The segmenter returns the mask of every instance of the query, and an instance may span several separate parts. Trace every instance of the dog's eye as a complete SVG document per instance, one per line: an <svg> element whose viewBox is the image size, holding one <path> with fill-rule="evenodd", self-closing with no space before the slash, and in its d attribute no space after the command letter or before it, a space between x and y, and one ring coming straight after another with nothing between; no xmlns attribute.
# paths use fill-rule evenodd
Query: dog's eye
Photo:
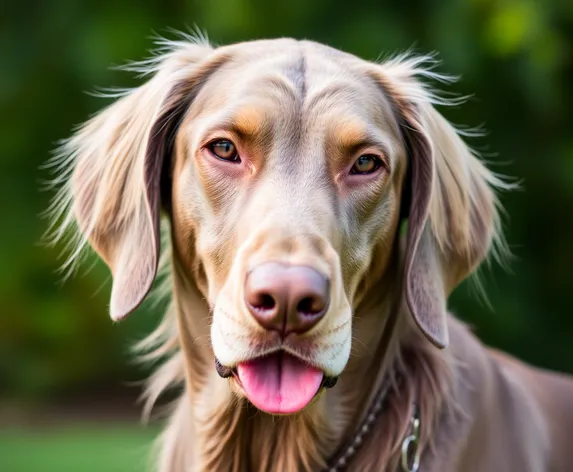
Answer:
<svg viewBox="0 0 573 472"><path fill-rule="evenodd" d="M224 139L220 139L212 142L207 145L207 147L212 154L219 159L234 162L240 162L239 156L235 146L230 140Z"/></svg>
<svg viewBox="0 0 573 472"><path fill-rule="evenodd" d="M379 169L382 163L379 157L375 155L369 154L365 154L360 156L354 164L350 171L350 174L370 174L374 172Z"/></svg>

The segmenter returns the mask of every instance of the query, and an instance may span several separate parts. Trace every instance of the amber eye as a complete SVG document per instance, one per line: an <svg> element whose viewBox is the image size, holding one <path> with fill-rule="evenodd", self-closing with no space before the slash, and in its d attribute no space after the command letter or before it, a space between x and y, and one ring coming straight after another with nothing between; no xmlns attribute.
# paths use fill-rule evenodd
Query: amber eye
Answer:
<svg viewBox="0 0 573 472"><path fill-rule="evenodd" d="M220 139L211 142L206 146L212 154L219 159L234 162L241 162L235 146L230 140L224 139Z"/></svg>
<svg viewBox="0 0 573 472"><path fill-rule="evenodd" d="M370 174L374 172L380 168L381 164L381 160L378 156L370 154L364 154L359 157L354 164L350 171L350 174Z"/></svg>

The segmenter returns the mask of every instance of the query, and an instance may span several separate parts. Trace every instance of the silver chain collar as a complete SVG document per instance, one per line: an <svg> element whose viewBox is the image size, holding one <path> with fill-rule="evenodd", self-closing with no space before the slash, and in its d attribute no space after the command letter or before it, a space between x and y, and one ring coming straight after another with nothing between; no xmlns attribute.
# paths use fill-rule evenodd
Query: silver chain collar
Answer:
<svg viewBox="0 0 573 472"><path fill-rule="evenodd" d="M333 465L321 470L321 472L340 472L344 470L357 451L362 445L364 438L369 432L374 424L384 405L390 386L389 382L381 387L380 391L377 395L375 401L362 424L351 441L336 458ZM414 412L411 419L410 433L404 439L401 446L401 468L402 472L419 472L420 456L420 419L418 409L414 404Z"/></svg>
<svg viewBox="0 0 573 472"><path fill-rule="evenodd" d="M375 401L358 431L351 442L337 458L332 466L326 468L321 472L340 472L345 469L350 459L355 455L357 450L361 447L365 436L368 434L384 405L390 386L389 382L382 386L376 397Z"/></svg>
<svg viewBox="0 0 573 472"><path fill-rule="evenodd" d="M403 472L419 472L420 456L420 420L417 407L415 405L414 409L414 413L411 419L411 433L403 440L401 448L401 466ZM409 463L411 457L411 466Z"/></svg>

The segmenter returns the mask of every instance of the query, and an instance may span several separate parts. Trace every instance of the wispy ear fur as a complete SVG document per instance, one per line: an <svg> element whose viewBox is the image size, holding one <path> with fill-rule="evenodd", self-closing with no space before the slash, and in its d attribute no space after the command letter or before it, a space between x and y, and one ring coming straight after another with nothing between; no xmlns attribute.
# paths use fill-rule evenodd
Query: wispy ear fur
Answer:
<svg viewBox="0 0 573 472"><path fill-rule="evenodd" d="M403 200L404 210L408 218L408 227L404 285L407 304L416 322L429 339L438 347L445 347L448 343L446 320L446 299L454 288L472 272L488 254L495 241L495 255L502 258L509 253L502 237L495 190L513 188L512 184L505 183L500 177L486 168L477 155L465 144L457 130L435 109L434 105L457 105L464 99L445 99L436 94L425 84L424 79L451 82L452 78L433 71L436 62L432 56L416 56L402 55L377 66L374 77L393 104L402 132L408 154L409 176Z"/></svg>
<svg viewBox="0 0 573 472"><path fill-rule="evenodd" d="M50 208L50 216L53 222L51 238L55 243L67 234L72 234L68 247L72 253L65 265L72 268L88 242L110 268L114 279L109 312L114 320L122 319L139 305L150 289L156 274L159 256L159 182L164 149L170 137L164 133L182 103L189 105L187 97L200 80L192 79L209 71L198 66L213 50L208 44L186 37L184 41L160 41L159 54L151 59L124 67L129 70L152 76L144 85L132 90L111 93L117 100L85 124L68 140L63 143L49 165L56 175L53 184L61 187Z"/></svg>

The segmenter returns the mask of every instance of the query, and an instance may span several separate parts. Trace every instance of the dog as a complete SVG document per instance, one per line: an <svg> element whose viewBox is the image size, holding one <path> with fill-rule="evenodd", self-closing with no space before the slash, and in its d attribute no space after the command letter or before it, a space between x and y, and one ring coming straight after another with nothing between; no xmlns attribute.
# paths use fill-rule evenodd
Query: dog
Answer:
<svg viewBox="0 0 573 472"><path fill-rule="evenodd" d="M159 272L165 274L171 301L161 327L139 346L150 360L164 360L147 387L147 409L170 387L181 388L162 436L155 470L162 472L214 471L255 472L377 471L470 472L564 472L573 470L573 381L566 376L537 369L483 346L467 327L447 312L447 296L491 254L505 255L496 191L513 187L487 168L435 106L452 104L429 87L433 81L448 82L450 78L435 71L434 57L403 54L375 64L315 42L287 39L263 40L216 47L192 37L162 41L158 56L126 68L149 77L142 86L117 95L117 100L82 126L62 147L52 163L60 189L52 205L55 240L75 233L70 264L78 261L83 248L92 246L114 275L109 311L114 322L124 319L145 300Z"/></svg>

